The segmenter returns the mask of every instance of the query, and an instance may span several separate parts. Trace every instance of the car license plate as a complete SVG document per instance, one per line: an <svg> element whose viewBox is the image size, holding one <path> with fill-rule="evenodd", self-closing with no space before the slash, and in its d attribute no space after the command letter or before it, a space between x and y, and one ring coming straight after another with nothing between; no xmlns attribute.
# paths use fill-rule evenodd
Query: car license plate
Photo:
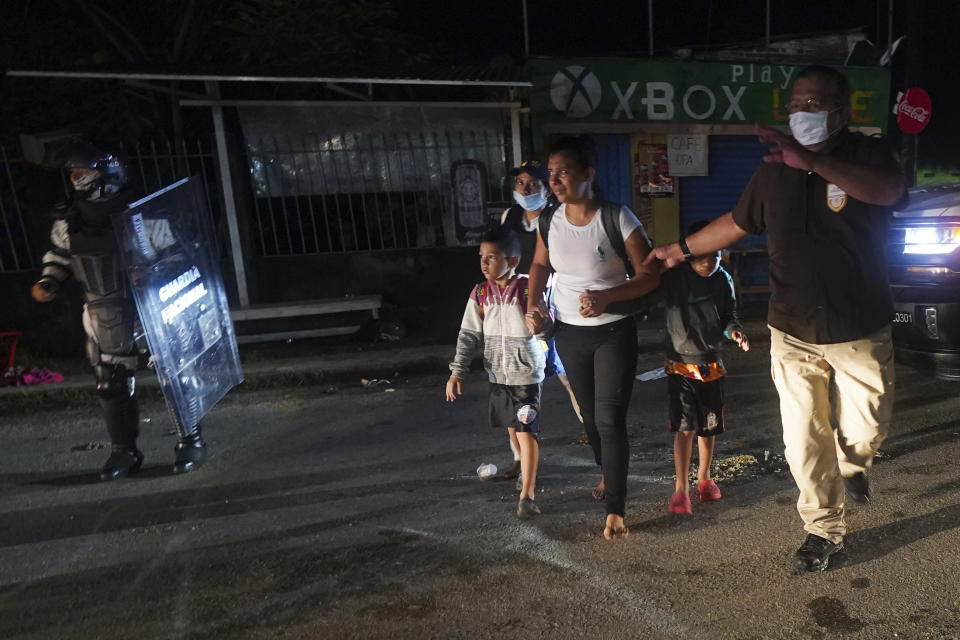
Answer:
<svg viewBox="0 0 960 640"><path fill-rule="evenodd" d="M908 312L895 312L893 320L894 324L913 324L912 313Z"/></svg>

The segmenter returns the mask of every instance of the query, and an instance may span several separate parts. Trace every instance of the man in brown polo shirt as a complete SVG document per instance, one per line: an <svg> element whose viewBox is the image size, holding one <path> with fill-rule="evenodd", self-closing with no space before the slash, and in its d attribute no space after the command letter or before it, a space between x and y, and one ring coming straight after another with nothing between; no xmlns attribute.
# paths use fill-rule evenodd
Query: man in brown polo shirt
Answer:
<svg viewBox="0 0 960 640"><path fill-rule="evenodd" d="M679 243L654 248L647 260L661 259L667 269L681 261L729 246L747 235L767 232L771 291L768 318L771 335L771 372L780 397L786 459L800 491L798 506L808 536L793 558L796 571L823 571L832 555L843 549L845 490L854 501L869 502L871 489L865 473L888 430L893 400L894 368L890 329L892 307L887 278L885 239L889 209L905 197L905 181L892 154L882 141L849 131L850 95L847 79L835 69L813 65L798 72L789 103L792 138L768 127L756 126L759 138L771 146L734 209ZM837 393L832 408L830 397L831 380ZM831 412L839 428L831 428Z"/></svg>

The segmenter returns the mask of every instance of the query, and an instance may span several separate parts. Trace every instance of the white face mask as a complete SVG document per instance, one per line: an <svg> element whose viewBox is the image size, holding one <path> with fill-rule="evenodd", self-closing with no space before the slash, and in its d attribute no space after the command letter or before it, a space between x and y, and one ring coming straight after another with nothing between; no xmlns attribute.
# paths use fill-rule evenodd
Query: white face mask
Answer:
<svg viewBox="0 0 960 640"><path fill-rule="evenodd" d="M533 194L527 195L522 194L516 191L513 192L513 196L516 203L528 211L537 211L543 208L547 204L546 190L542 189L541 191Z"/></svg>
<svg viewBox="0 0 960 640"><path fill-rule="evenodd" d="M789 119L790 128L793 136L798 143L804 146L811 146L825 141L830 137L831 133L828 128L828 121L829 111L822 110L813 112L801 111L790 114Z"/></svg>

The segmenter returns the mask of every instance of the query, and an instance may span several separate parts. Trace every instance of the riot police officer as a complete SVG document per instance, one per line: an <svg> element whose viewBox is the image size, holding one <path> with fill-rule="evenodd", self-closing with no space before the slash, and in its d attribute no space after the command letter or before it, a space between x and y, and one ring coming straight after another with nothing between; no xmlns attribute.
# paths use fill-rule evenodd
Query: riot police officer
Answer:
<svg viewBox="0 0 960 640"><path fill-rule="evenodd" d="M141 467L143 456L136 443L139 432L139 408L134 392L134 377L139 355L135 340L135 326L138 322L136 309L120 259L120 250L111 221L113 214L125 210L138 196L128 187L125 168L118 157L86 142L71 142L58 154L69 177L74 193L72 200L55 222L51 231L52 249L44 255L41 279L32 287L31 294L37 302L47 302L53 299L71 274L81 283L84 299L83 326L87 336L87 356L95 372L97 390L113 450L101 470L101 479L110 480L136 473ZM195 470L206 459L206 445L202 439L199 424L185 426L178 424L178 440L175 450L174 472L181 473Z"/></svg>

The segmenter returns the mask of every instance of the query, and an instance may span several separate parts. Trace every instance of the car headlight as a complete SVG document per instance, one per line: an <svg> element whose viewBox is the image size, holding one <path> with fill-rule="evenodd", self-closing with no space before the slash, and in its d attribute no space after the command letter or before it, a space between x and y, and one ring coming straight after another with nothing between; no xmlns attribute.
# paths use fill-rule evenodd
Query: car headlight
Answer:
<svg viewBox="0 0 960 640"><path fill-rule="evenodd" d="M908 254L948 254L955 250L960 244L960 226L947 226L941 227L932 226L926 227L906 228L905 233L905 243L903 253Z"/></svg>

